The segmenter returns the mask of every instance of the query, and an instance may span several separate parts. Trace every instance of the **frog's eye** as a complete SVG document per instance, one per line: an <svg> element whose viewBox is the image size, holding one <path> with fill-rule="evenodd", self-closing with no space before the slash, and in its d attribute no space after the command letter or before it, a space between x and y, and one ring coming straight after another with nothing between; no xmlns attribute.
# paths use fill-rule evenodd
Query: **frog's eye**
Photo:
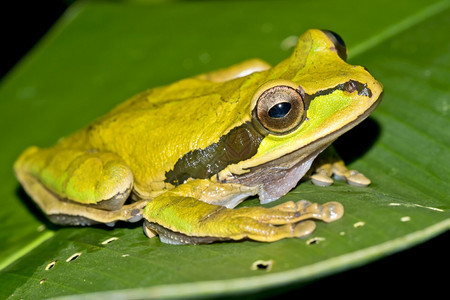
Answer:
<svg viewBox="0 0 450 300"><path fill-rule="evenodd" d="M344 41L337 33L327 30L322 30L333 43L335 48L334 50L339 56L342 60L346 61L347 57L347 49Z"/></svg>
<svg viewBox="0 0 450 300"><path fill-rule="evenodd" d="M296 89L288 86L274 86L263 92L258 98L256 106L256 117L261 125L268 131L274 134L286 134L298 127L304 118L305 108L302 97Z"/></svg>

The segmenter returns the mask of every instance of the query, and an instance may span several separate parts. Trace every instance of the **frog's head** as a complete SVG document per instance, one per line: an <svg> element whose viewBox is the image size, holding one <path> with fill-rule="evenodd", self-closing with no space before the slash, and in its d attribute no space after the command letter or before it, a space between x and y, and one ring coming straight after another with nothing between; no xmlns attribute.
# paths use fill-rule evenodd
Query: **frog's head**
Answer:
<svg viewBox="0 0 450 300"><path fill-rule="evenodd" d="M309 30L301 36L292 56L266 72L265 83L254 93L251 104L251 116L253 126L263 137L254 156L250 158L229 166L218 174L218 179L225 182L237 182L249 185L261 185L260 198L262 202L272 201L287 193L306 173L315 157L338 137L358 124L372 112L380 101L383 88L364 67L349 65L345 60L347 55L344 43L338 35L329 31Z"/></svg>

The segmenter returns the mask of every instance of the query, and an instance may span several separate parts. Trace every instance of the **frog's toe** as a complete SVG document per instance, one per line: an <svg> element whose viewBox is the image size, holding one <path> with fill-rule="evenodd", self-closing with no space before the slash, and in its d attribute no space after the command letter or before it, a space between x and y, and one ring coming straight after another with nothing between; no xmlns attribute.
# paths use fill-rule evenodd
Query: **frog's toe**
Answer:
<svg viewBox="0 0 450 300"><path fill-rule="evenodd" d="M350 185L357 186L362 186L364 187L370 185L371 182L369 178L367 178L364 174L357 172L359 171L352 170L349 172L350 174L347 178L346 176L347 181Z"/></svg>
<svg viewBox="0 0 450 300"><path fill-rule="evenodd" d="M315 230L316 226L315 222L310 220L305 221L294 224L292 224L294 227L294 232L293 236L299 238L304 237L309 235Z"/></svg>
<svg viewBox="0 0 450 300"><path fill-rule="evenodd" d="M331 177L324 174L318 173L315 174L311 176L311 180L314 185L325 187L326 186L330 186L334 182L332 178Z"/></svg>
<svg viewBox="0 0 450 300"><path fill-rule="evenodd" d="M322 208L320 214L320 219L325 222L329 223L335 221L339 219L343 216L344 212L344 209L342 204L338 202L328 202L321 206L323 207Z"/></svg>
<svg viewBox="0 0 450 300"><path fill-rule="evenodd" d="M138 222L143 219L142 213L138 215L136 215L134 216L127 220L129 221L127 222L134 223Z"/></svg>
<svg viewBox="0 0 450 300"><path fill-rule="evenodd" d="M115 227L116 221L111 222L105 223L105 225L107 225L109 227Z"/></svg>
<svg viewBox="0 0 450 300"><path fill-rule="evenodd" d="M338 202L328 202L324 204L313 203L303 200L296 203L299 207L299 211L298 209L299 215L297 221L301 221L311 219L321 220L325 222L331 222L335 221L339 219L343 216L344 210L343 206Z"/></svg>
<svg viewBox="0 0 450 300"><path fill-rule="evenodd" d="M334 178L337 180L346 180L350 185L357 186L367 186L371 183L370 179L369 179L361 173L356 170L349 170L341 159L333 164L333 170Z"/></svg>
<svg viewBox="0 0 450 300"><path fill-rule="evenodd" d="M242 217L248 217L260 222L272 225L276 225L295 224L310 219L315 219L330 222L334 221L342 217L344 209L340 203L336 202L329 202L322 205L304 200L301 200L295 203L291 201L281 204L271 208L256 207L250 208L241 208L229 213L230 214L229 218L234 219Z"/></svg>

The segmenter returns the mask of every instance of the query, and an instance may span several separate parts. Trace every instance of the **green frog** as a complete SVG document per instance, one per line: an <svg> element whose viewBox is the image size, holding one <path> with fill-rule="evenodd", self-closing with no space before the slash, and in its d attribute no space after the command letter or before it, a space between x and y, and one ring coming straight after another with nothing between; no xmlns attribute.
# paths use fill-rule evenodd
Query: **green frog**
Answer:
<svg viewBox="0 0 450 300"><path fill-rule="evenodd" d="M102 223L113 226L117 221L135 222L144 218L144 231L150 238L158 234L162 242L173 244L196 244L247 239L264 242L273 242L284 238L303 237L315 230L315 220L331 222L343 217L343 206L337 202L318 204L303 200L296 202L289 201L272 207L235 207L248 197L258 195L261 204L269 203L285 195L309 172L313 183L324 186L333 183L332 175L346 179L351 184L365 186L371 181L356 170L348 170L343 162L334 155L331 160L324 159L311 171L311 166L316 157L341 135L365 119L380 102L383 88L364 67L349 65L346 61L347 51L343 40L331 31L312 29L301 35L291 56L273 67L257 58L227 68L181 80L166 86L149 89L124 102L80 131L61 139L51 148L28 147L14 164L15 174L26 191L53 223L68 225L87 225Z"/></svg>

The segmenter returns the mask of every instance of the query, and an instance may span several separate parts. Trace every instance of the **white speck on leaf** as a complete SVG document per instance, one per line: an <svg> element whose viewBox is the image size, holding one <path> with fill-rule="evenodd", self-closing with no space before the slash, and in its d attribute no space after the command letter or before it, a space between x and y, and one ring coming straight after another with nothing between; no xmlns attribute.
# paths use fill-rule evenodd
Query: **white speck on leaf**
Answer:
<svg viewBox="0 0 450 300"><path fill-rule="evenodd" d="M408 216L405 216L400 219L402 222L407 222L411 220L412 219Z"/></svg>
<svg viewBox="0 0 450 300"><path fill-rule="evenodd" d="M112 237L102 242L101 244L104 245L108 244L116 240L118 240L118 237Z"/></svg>
<svg viewBox="0 0 450 300"><path fill-rule="evenodd" d="M363 227L365 224L365 222L359 221L361 222L357 222L353 224L353 227L356 228Z"/></svg>

